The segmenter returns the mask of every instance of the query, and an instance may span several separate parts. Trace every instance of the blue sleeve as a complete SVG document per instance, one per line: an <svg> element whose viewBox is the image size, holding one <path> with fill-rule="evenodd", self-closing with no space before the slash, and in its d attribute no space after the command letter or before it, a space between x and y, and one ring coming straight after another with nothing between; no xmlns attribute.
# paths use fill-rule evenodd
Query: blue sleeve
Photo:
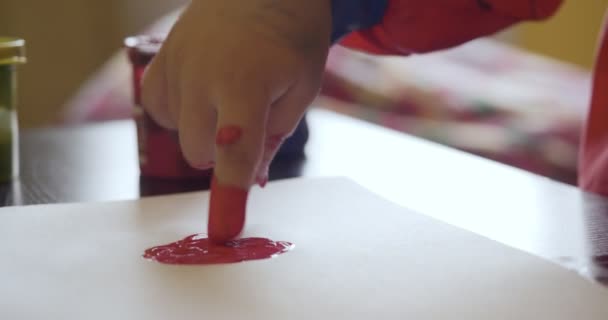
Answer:
<svg viewBox="0 0 608 320"><path fill-rule="evenodd" d="M332 43L338 42L341 38L354 31L369 28L381 22L387 9L389 0L332 0Z"/></svg>
<svg viewBox="0 0 608 320"><path fill-rule="evenodd" d="M369 28L381 22L384 16L389 0L332 0L332 33L331 37L332 43L336 43L343 37L354 31ZM276 156L277 159L297 159L305 156L304 149L309 137L308 125L305 116L301 121L291 137L290 137L283 143ZM278 177L271 176L273 179Z"/></svg>

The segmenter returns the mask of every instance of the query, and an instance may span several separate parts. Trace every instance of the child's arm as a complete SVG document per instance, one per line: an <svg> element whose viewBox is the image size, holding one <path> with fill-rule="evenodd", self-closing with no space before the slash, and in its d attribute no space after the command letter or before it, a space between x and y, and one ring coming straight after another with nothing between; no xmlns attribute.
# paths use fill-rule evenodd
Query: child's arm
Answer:
<svg viewBox="0 0 608 320"><path fill-rule="evenodd" d="M370 27L365 27L346 35L341 41L342 45L374 53L383 54L404 55L428 52L452 47L476 38L492 34L516 23L527 20L541 20L553 15L561 5L562 0L406 0L371 1L362 0L355 0L355 2L363 3L362 7L373 5L376 10L367 10L371 13L365 18L358 18L362 21L372 21L376 19L377 10L385 10L379 22ZM346 21L341 23L354 25L358 24ZM336 0L333 2L345 2L350 0Z"/></svg>

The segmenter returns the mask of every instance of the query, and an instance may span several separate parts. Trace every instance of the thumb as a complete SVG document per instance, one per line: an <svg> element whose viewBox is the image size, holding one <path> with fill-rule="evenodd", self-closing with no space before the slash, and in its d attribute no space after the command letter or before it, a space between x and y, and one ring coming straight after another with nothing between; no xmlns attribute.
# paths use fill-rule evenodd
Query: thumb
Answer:
<svg viewBox="0 0 608 320"><path fill-rule="evenodd" d="M211 190L208 227L209 238L214 242L222 243L237 237L241 232L244 225L247 200L249 189L252 184L263 153L266 121L269 103L264 99L252 99L248 97L248 99L238 99L232 98L222 101L219 110L216 137L216 162Z"/></svg>

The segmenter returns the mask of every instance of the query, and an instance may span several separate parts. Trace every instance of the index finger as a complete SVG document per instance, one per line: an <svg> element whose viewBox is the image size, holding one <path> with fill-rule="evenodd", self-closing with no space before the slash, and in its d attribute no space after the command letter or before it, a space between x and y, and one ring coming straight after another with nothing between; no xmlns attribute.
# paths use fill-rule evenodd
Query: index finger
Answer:
<svg viewBox="0 0 608 320"><path fill-rule="evenodd" d="M252 184L264 150L265 129L269 105L269 100L262 96L255 97L240 95L240 97L233 96L223 100L218 112L218 120L216 138L216 163L212 185L209 210L208 235L212 242L223 243L237 237L241 232L244 226L247 201L249 189Z"/></svg>

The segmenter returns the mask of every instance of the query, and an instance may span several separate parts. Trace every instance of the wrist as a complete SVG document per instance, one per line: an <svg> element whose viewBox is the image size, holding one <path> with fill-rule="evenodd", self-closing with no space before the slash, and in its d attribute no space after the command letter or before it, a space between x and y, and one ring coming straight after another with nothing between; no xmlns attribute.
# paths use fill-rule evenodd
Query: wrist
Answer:
<svg viewBox="0 0 608 320"><path fill-rule="evenodd" d="M354 31L370 28L381 22L384 16L389 0L331 0L332 12L332 33L331 37L332 43L338 42L341 38Z"/></svg>

